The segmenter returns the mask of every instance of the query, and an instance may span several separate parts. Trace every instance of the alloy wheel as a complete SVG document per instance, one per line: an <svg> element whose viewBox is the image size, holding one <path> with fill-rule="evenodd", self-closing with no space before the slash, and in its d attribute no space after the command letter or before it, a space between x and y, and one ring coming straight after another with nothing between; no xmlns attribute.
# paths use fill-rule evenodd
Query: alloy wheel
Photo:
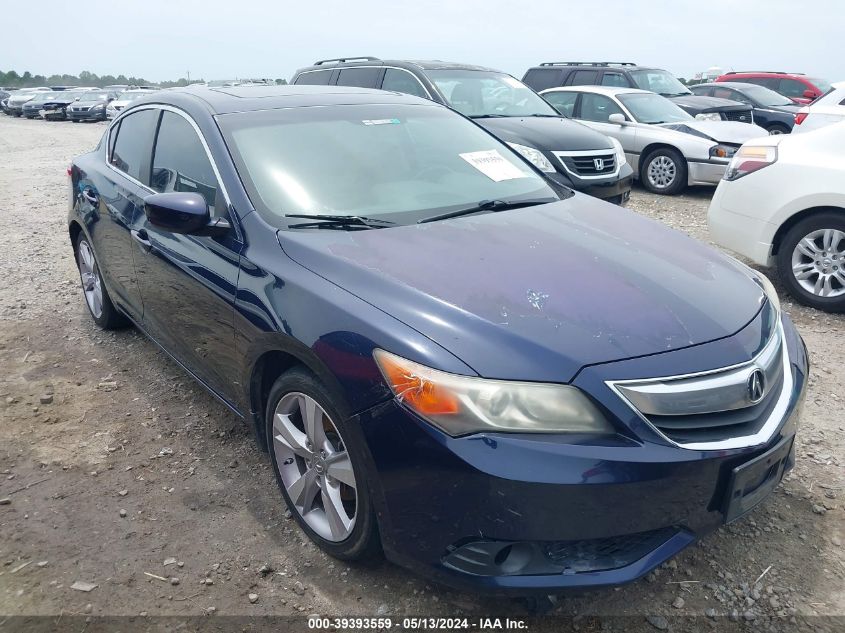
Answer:
<svg viewBox="0 0 845 633"><path fill-rule="evenodd" d="M649 164L647 170L647 176L650 184L657 189L665 189L670 187L673 183L677 175L677 169L674 161L666 155L658 155Z"/></svg>
<svg viewBox="0 0 845 633"><path fill-rule="evenodd" d="M793 276L800 286L809 293L821 297L837 297L845 295L845 232L827 228L815 230L806 235L798 242L793 251L791 260Z"/></svg>
<svg viewBox="0 0 845 633"><path fill-rule="evenodd" d="M357 487L351 460L339 431L325 411L314 399L303 393L293 392L281 397L273 416L273 445L278 471L290 501L305 523L320 536L329 541L338 542L348 538L354 528L358 503Z"/></svg>
<svg viewBox="0 0 845 633"><path fill-rule="evenodd" d="M103 313L103 294L101 277L91 248L87 241L83 240L79 242L77 260L85 298L92 315L96 318L100 318Z"/></svg>

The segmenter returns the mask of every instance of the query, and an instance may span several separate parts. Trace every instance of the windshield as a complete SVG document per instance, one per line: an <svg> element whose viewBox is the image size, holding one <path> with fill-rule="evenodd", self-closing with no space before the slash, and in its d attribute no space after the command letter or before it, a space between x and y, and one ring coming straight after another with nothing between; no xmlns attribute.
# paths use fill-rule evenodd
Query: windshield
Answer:
<svg viewBox="0 0 845 633"><path fill-rule="evenodd" d="M642 123L654 124L680 122L692 120L694 118L665 97L651 93L625 93L617 95L618 98L631 113L636 121Z"/></svg>
<svg viewBox="0 0 845 633"><path fill-rule="evenodd" d="M692 92L675 77L667 71L658 69L650 69L648 70L638 70L630 71L630 74L637 88L650 91L655 92L664 96L673 96L688 95Z"/></svg>
<svg viewBox="0 0 845 633"><path fill-rule="evenodd" d="M822 94L827 93L832 87L831 83L825 79L813 77L807 77L807 80L818 88Z"/></svg>
<svg viewBox="0 0 845 633"><path fill-rule="evenodd" d="M280 228L289 224L285 214L310 214L376 217L396 223L409 224L426 217L491 200L559 199L549 185L508 147L467 120L442 107L413 105L347 105L295 108L226 114L218 117L227 144L253 203L267 221Z"/></svg>
<svg viewBox="0 0 845 633"><path fill-rule="evenodd" d="M425 72L451 106L466 116L560 116L557 112L537 94L521 82L504 73L485 71L459 70L433 70Z"/></svg>
<svg viewBox="0 0 845 633"><path fill-rule="evenodd" d="M743 93L762 106L778 106L795 105L793 101L774 91L762 86L752 85L750 84L742 88Z"/></svg>
<svg viewBox="0 0 845 633"><path fill-rule="evenodd" d="M84 92L74 95L82 101L105 101L110 98L112 93L105 91L90 91Z"/></svg>

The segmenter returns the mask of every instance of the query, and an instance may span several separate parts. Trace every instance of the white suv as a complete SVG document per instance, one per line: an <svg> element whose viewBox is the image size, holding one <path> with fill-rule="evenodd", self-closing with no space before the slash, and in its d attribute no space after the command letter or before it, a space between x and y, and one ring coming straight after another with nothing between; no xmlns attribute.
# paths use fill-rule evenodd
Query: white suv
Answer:
<svg viewBox="0 0 845 633"><path fill-rule="evenodd" d="M833 84L831 90L811 104L800 109L795 118L795 124L792 131L793 134L805 132L845 120L845 82Z"/></svg>
<svg viewBox="0 0 845 633"><path fill-rule="evenodd" d="M770 136L749 141L735 154L711 202L708 219L712 239L718 244L742 255L762 266L776 266L784 287L800 302L829 312L845 312L845 161L842 156L845 145L845 121L803 134Z"/></svg>

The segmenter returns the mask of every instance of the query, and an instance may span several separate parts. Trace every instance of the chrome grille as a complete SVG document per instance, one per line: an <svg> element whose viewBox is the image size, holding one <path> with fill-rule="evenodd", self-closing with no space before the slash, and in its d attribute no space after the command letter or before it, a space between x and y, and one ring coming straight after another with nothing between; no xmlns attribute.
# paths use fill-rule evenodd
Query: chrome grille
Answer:
<svg viewBox="0 0 845 633"><path fill-rule="evenodd" d="M697 450L711 450L754 445L767 441L779 424L786 409L793 384L793 378L782 329L778 324L765 347L750 361L737 366L691 375L642 380L608 381L608 385L644 420L662 436L676 445ZM762 389L754 390L762 384Z"/></svg>
<svg viewBox="0 0 845 633"><path fill-rule="evenodd" d="M574 175L584 178L593 178L609 176L615 174L618 168L615 151L582 151L564 152L552 152L561 162L567 171Z"/></svg>
<svg viewBox="0 0 845 633"><path fill-rule="evenodd" d="M746 123L752 123L754 122L752 110L731 111L725 111L721 113L725 121L736 121Z"/></svg>

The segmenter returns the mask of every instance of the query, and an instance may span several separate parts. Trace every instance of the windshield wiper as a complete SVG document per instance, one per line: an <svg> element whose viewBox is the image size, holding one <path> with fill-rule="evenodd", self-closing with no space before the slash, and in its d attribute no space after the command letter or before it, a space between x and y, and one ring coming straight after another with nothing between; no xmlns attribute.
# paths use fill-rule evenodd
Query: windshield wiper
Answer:
<svg viewBox="0 0 845 633"><path fill-rule="evenodd" d="M495 113L486 113L488 114L469 115L469 118L473 119L488 118L507 118L511 116L511 115Z"/></svg>
<svg viewBox="0 0 845 633"><path fill-rule="evenodd" d="M311 214L285 214L285 218L298 218L315 220L314 222L310 222L294 224L289 225L288 228L306 228L349 229L355 229L384 228L396 224L390 221L362 216L329 215Z"/></svg>
<svg viewBox="0 0 845 633"><path fill-rule="evenodd" d="M418 220L417 224L427 223L471 214L484 211L488 211L495 212L543 204L556 201L558 200L554 198L543 198L539 199L534 199L513 201L499 200L483 200L473 206L425 218Z"/></svg>

